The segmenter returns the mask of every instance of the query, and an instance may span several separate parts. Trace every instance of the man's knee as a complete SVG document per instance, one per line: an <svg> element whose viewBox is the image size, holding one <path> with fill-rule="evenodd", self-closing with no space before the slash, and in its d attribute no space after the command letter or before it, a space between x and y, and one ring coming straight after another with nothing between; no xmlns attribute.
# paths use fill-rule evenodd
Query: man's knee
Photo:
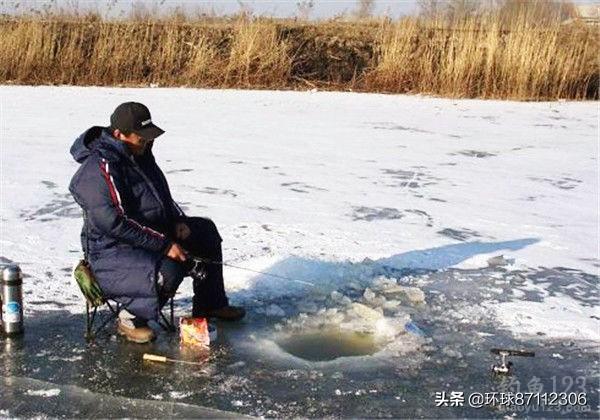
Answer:
<svg viewBox="0 0 600 420"><path fill-rule="evenodd" d="M159 267L157 277L157 286L160 293L170 296L174 295L177 289L181 283L187 271L185 266L167 257L164 257L159 264Z"/></svg>
<svg viewBox="0 0 600 420"><path fill-rule="evenodd" d="M222 242L222 238L219 233L215 223L211 219L207 218L199 217L189 217L190 228L194 233L202 237L207 237L214 238L217 242Z"/></svg>

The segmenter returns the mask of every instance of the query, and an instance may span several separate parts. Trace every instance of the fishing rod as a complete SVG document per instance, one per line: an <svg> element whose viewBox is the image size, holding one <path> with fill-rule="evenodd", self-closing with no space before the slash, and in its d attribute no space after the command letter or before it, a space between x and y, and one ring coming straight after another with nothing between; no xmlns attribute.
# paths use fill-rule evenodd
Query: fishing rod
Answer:
<svg viewBox="0 0 600 420"><path fill-rule="evenodd" d="M307 281L295 279L290 277L252 269L235 265L221 261L217 261L202 257L188 257L195 262L190 271L198 271L197 264L203 263L210 264L220 265L238 269L268 276L281 279L295 282L313 287L316 287L315 283ZM400 269L392 266L380 264L374 261L370 261L370 263L384 270L384 273L389 274L399 274L403 276L414 270Z"/></svg>
<svg viewBox="0 0 600 420"><path fill-rule="evenodd" d="M296 279L285 276L279 275L258 270L251 269L246 267L242 267L221 261L216 261L201 257L191 257L192 260L194 260L194 265L191 270L197 271L197 263L203 263L219 265L230 267L255 273L269 276L299 283L310 286L315 287L315 284L311 282Z"/></svg>

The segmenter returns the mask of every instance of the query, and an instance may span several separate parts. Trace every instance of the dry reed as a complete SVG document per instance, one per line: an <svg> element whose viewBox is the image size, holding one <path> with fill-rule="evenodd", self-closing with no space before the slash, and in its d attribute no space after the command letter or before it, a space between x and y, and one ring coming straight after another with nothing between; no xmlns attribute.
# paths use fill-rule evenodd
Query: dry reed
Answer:
<svg viewBox="0 0 600 420"><path fill-rule="evenodd" d="M167 86L266 88L294 88L317 87L327 89L422 93L455 97L501 98L527 100L559 99L598 99L598 57L599 37L597 28L574 24L531 25L524 19L513 19L509 25L492 14L448 23L434 19L405 18L399 21L330 22L304 23L287 20L236 18L186 20L179 15L170 19L147 16L129 20L105 21L95 15L0 18L0 82L23 84L126 85L137 86L155 84Z"/></svg>
<svg viewBox="0 0 600 420"><path fill-rule="evenodd" d="M518 25L508 28L502 27L498 21L479 18L453 23L452 27L445 27L439 22L410 19L392 25L381 33L377 66L367 75L367 85L373 90L381 91L427 93L457 97L536 99L549 99L568 98L575 99L598 98L598 33L590 28L579 26L566 27L558 24L541 28Z"/></svg>

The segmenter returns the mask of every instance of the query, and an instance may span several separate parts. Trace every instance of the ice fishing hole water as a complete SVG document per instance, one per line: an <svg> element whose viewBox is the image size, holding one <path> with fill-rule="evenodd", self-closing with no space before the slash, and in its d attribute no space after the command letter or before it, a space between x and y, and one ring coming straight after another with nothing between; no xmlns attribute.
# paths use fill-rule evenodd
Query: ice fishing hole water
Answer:
<svg viewBox="0 0 600 420"><path fill-rule="evenodd" d="M312 330L295 334L281 338L276 341L279 347L284 351L299 358L309 361L330 361L342 357L371 355L379 351L384 343L378 342L373 334L361 332L349 331L345 331L335 328L329 328L320 330Z"/></svg>

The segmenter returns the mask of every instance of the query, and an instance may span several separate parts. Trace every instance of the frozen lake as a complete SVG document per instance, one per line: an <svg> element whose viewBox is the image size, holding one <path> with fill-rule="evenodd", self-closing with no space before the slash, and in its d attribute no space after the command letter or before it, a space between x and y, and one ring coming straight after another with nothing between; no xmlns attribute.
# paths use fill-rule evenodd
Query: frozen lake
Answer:
<svg viewBox="0 0 600 420"><path fill-rule="evenodd" d="M18 261L25 274L26 335L20 341L1 339L0 415L125 415L139 409L140 415L215 416L233 412L257 416L502 416L516 412L495 408L435 407L435 392L526 391L540 383L544 392L587 392L588 405L569 415L597 417L600 331L598 283L598 109L595 103L525 103L323 92L281 92L2 86L0 90L1 204L0 262ZM149 106L155 122L168 132L156 142L153 150L170 183L173 195L188 214L211 217L222 232L225 260L236 265L290 277L292 281L225 267L225 282L232 301L248 307L248 318L239 324L219 324L219 338L208 354L199 355L180 350L175 337L163 334L149 346L130 345L108 334L88 346L83 338L83 304L69 271L80 255L81 215L66 187L77 166L67 152L74 138L91 125L106 125L114 106L132 99ZM489 376L493 346L535 350L535 359L513 358L516 374L508 380ZM190 360L206 359L201 368L141 363L141 355L147 351ZM178 316L190 310L191 282L186 281L176 298ZM549 410L532 411L528 415L550 416Z"/></svg>

